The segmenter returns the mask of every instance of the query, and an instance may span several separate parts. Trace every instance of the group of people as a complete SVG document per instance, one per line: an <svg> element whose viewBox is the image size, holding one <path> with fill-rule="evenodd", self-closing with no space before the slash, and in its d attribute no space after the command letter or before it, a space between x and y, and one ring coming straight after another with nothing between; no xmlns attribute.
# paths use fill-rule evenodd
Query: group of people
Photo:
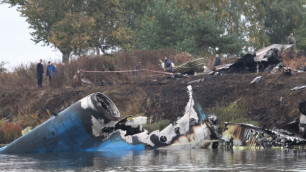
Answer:
<svg viewBox="0 0 306 172"><path fill-rule="evenodd" d="M43 81L44 67L43 62L41 59L40 61L37 65L37 78L38 88L41 88L42 86ZM49 82L51 86L52 84L52 76L56 73L56 69L54 65L49 61L47 66L46 69L46 76L49 77Z"/></svg>

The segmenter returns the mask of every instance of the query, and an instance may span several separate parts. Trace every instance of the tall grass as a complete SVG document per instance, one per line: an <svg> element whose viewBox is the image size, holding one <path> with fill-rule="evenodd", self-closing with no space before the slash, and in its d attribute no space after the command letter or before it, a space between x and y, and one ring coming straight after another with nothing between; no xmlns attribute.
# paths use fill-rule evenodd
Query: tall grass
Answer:
<svg viewBox="0 0 306 172"><path fill-rule="evenodd" d="M241 123L246 123L256 125L258 125L258 123L248 118L246 118L246 115L248 111L247 104L243 103L231 102L233 103L225 103L219 104L212 108L208 109L207 110L207 114L215 114L218 118L220 124L220 128L223 129L224 129L224 122Z"/></svg>
<svg viewBox="0 0 306 172"><path fill-rule="evenodd" d="M170 121L168 120L161 120L153 123L147 124L146 123L143 127L148 130L149 133L154 131L157 130L161 130L168 126L170 123Z"/></svg>
<svg viewBox="0 0 306 172"><path fill-rule="evenodd" d="M162 70L160 64L159 60L163 60L165 56L170 56L172 61L176 64L180 64L191 59L191 55L186 53L177 54L174 50L146 50L142 51L136 51L132 53L119 53L111 55L91 56L81 57L66 64L62 63L54 64L57 69L57 73L53 77L53 81L52 88L71 87L76 87L80 85L75 81L74 77L78 72L78 70L91 71L104 71L127 70L135 70L136 64L141 60L141 69ZM6 73L0 73L0 89L15 89L16 91L20 91L37 87L36 68L36 63L33 63L28 66L20 66L15 68L14 72ZM97 84L103 81L114 82L123 82L144 79L144 78L135 77L133 73L82 73L80 77L85 77L93 82ZM45 71L43 81L43 86L50 87L50 85L46 85L49 78L45 77L47 64L45 62L44 69ZM144 76L149 75L144 72Z"/></svg>

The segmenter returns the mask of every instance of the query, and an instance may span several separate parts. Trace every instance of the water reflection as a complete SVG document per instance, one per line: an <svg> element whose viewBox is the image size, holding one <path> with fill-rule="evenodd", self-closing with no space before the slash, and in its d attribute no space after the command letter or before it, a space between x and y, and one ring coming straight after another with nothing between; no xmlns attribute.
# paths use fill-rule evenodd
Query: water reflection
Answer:
<svg viewBox="0 0 306 172"><path fill-rule="evenodd" d="M289 171L303 171L306 167L306 151L304 150L225 150L221 149L215 150L193 149L191 150L184 150L168 151L164 150L156 151L130 151L124 152L120 151L114 152L91 152L71 153L37 154L5 155L0 155L0 170L3 171L187 171L217 171L278 171L282 170Z"/></svg>

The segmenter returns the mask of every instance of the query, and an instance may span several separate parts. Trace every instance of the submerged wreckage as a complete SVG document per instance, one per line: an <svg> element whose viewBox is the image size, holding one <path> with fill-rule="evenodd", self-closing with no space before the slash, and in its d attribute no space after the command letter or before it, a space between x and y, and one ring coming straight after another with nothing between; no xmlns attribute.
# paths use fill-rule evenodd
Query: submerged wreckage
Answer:
<svg viewBox="0 0 306 172"><path fill-rule="evenodd" d="M75 103L60 113L4 147L0 149L0 153L4 154L17 153L36 153L59 152L101 151L136 150L159 149L179 149L208 148L217 148L219 143L225 143L225 145L246 145L250 144L263 147L280 146L287 146L298 145L306 143L304 139L298 138L288 134L286 135L282 132L264 130L257 127L244 124L227 124L225 130L221 136L218 131L217 117L213 115L206 116L203 112L201 107L193 94L192 88L189 84L188 89L189 100L186 106L183 116L160 131L158 130L149 133L142 125L146 124L147 118L142 116L134 117L127 117L120 120L120 113L116 106L108 97L101 93L94 93L86 97Z"/></svg>

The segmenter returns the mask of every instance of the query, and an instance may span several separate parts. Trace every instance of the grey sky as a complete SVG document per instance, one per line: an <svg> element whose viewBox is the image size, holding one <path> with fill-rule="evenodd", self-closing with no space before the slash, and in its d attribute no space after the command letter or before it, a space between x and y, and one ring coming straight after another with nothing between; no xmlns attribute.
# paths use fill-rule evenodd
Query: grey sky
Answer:
<svg viewBox="0 0 306 172"><path fill-rule="evenodd" d="M1 24L0 31L0 61L9 62L5 67L9 68L11 71L15 67L21 64L27 65L31 63L31 62L36 63L41 59L46 61L50 60L54 62L55 61L61 61L61 53L53 48L44 46L41 46L41 44L35 44L31 39L30 31L29 26L25 18L20 16L20 12L17 11L15 7L11 8L6 4L0 4L0 26Z"/></svg>

